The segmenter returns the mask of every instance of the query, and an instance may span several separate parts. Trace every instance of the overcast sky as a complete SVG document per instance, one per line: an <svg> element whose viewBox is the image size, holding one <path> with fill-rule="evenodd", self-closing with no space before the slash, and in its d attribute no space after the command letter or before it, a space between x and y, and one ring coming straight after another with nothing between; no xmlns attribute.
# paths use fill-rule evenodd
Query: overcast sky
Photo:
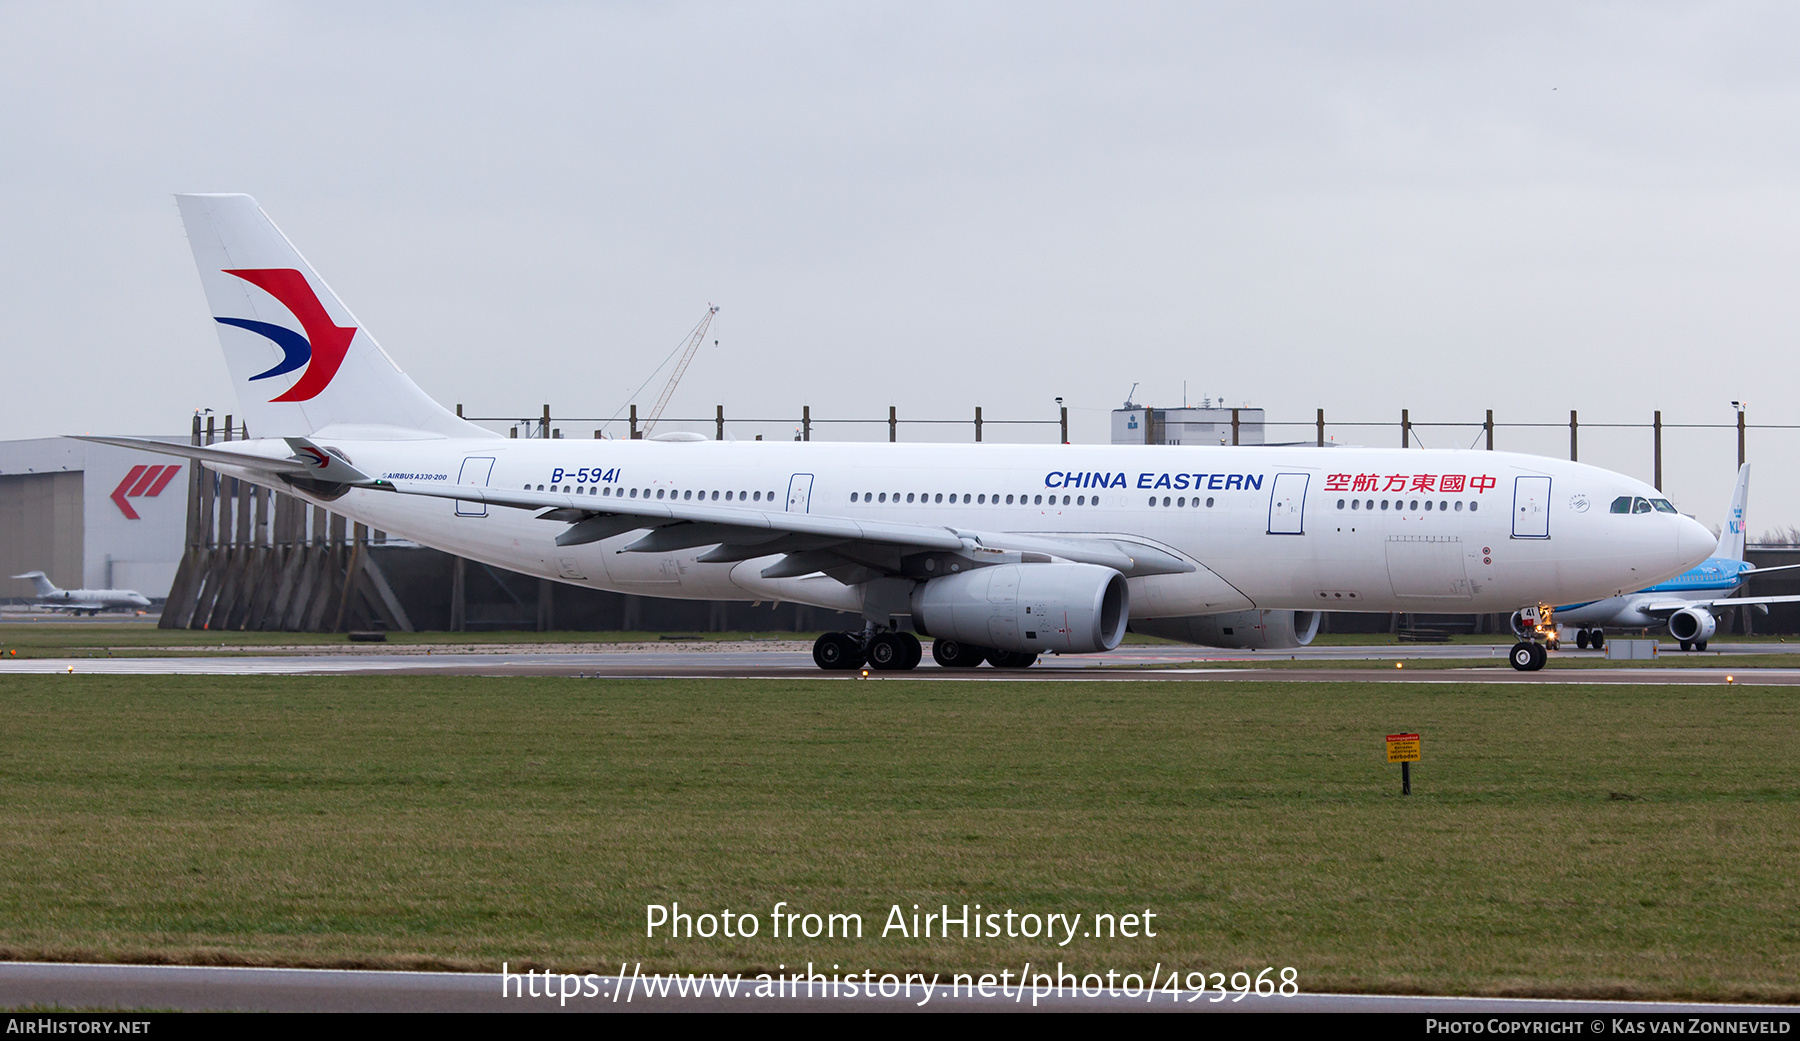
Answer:
<svg viewBox="0 0 1800 1041"><path fill-rule="evenodd" d="M1152 405L1222 396L1286 420L1415 420L1563 422L1577 408L1584 422L1733 422L1732 399L1748 400L1753 422L1799 424L1800 326L1800 7L1771 4L521 4L116 4L0 3L0 323L9 392L0 437L182 430L194 408L235 406L171 193L236 190L254 194L383 345L431 395L479 414L611 415L714 302L717 334L682 382L671 415L858 416L1046 418L1067 398L1077 441L1098 441L1133 382ZM1718 524L1736 460L1733 433L1669 431L1665 484L1682 509ZM1752 432L1752 531L1800 522L1799 430ZM1586 428L1581 458L1649 478L1649 433ZM1567 430L1501 430L1499 446L1567 456ZM1332 428L1341 442L1397 444L1396 429ZM1427 446L1470 445L1479 431L1428 428ZM790 425L734 428L736 436L791 436Z"/></svg>

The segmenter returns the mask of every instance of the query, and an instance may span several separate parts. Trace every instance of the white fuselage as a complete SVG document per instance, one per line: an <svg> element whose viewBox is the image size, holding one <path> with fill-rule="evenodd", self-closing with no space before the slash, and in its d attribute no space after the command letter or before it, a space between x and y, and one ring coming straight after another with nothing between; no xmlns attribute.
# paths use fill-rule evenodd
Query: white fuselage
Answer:
<svg viewBox="0 0 1800 1041"><path fill-rule="evenodd" d="M1487 612L1616 596L1678 574L1707 556L1714 539L1698 522L1675 514L1613 515L1591 505L1651 490L1639 481L1583 464L1500 452L1264 447L926 445L836 443L474 439L352 440L318 436L363 472L405 487L480 484L503 489L566 490L575 504L602 512L611 499L651 498L941 526L957 530L1104 538L1159 547L1199 565L1194 572L1131 579L1132 617L1171 617L1251 609ZM706 548L647 553L621 552L640 532L566 548L555 544L566 523L538 520L535 511L356 488L321 505L370 526L494 566L582 586L669 598L794 601L853 612L861 607L860 592L824 576L766 579L759 573L777 557L717 564L697 561Z"/></svg>
<svg viewBox="0 0 1800 1041"><path fill-rule="evenodd" d="M149 607L151 601L133 590L97 589L84 589L64 590L60 589L37 597L36 601L41 605L52 610L94 611L117 608Z"/></svg>

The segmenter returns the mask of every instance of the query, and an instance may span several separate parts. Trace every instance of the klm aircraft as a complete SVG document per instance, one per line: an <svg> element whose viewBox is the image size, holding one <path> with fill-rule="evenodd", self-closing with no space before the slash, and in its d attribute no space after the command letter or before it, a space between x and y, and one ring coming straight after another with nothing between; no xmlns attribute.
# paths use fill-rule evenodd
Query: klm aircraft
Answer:
<svg viewBox="0 0 1800 1041"><path fill-rule="evenodd" d="M1745 515L1750 467L1747 463L1740 467L1730 507L1715 553L1703 563L1673 578L1635 593L1555 609L1554 618L1562 626L1577 628L1576 646L1602 648L1606 629L1640 629L1665 625L1683 650L1705 650L1718 625L1713 612L1743 605L1763 606L1775 603L1800 602L1800 596L1734 597L1752 574L1792 568L1800 565L1758 569L1743 558L1746 536ZM1611 513L1643 513L1674 510L1665 500L1620 496L1609 505Z"/></svg>

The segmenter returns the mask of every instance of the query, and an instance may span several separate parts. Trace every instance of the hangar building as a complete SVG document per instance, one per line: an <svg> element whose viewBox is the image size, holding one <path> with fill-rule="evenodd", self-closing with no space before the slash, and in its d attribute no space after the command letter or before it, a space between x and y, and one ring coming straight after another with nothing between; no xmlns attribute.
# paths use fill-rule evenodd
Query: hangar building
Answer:
<svg viewBox="0 0 1800 1041"><path fill-rule="evenodd" d="M177 459L61 437L0 442L0 596L24 598L35 595L31 583L9 576L41 569L61 588L131 588L153 599L167 596L182 555L189 481L186 464ZM187 437L156 437L185 444Z"/></svg>

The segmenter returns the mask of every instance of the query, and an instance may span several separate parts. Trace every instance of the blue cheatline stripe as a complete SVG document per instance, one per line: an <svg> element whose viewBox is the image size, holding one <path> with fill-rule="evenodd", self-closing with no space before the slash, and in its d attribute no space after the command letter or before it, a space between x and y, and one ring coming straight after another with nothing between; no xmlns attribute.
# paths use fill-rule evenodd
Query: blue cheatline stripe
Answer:
<svg viewBox="0 0 1800 1041"><path fill-rule="evenodd" d="M288 328L269 323L243 319L218 317L216 322L245 329L268 338L284 351L284 358L273 367L248 379L253 381L277 376L296 370L307 363L311 356L311 344L300 334Z"/></svg>

